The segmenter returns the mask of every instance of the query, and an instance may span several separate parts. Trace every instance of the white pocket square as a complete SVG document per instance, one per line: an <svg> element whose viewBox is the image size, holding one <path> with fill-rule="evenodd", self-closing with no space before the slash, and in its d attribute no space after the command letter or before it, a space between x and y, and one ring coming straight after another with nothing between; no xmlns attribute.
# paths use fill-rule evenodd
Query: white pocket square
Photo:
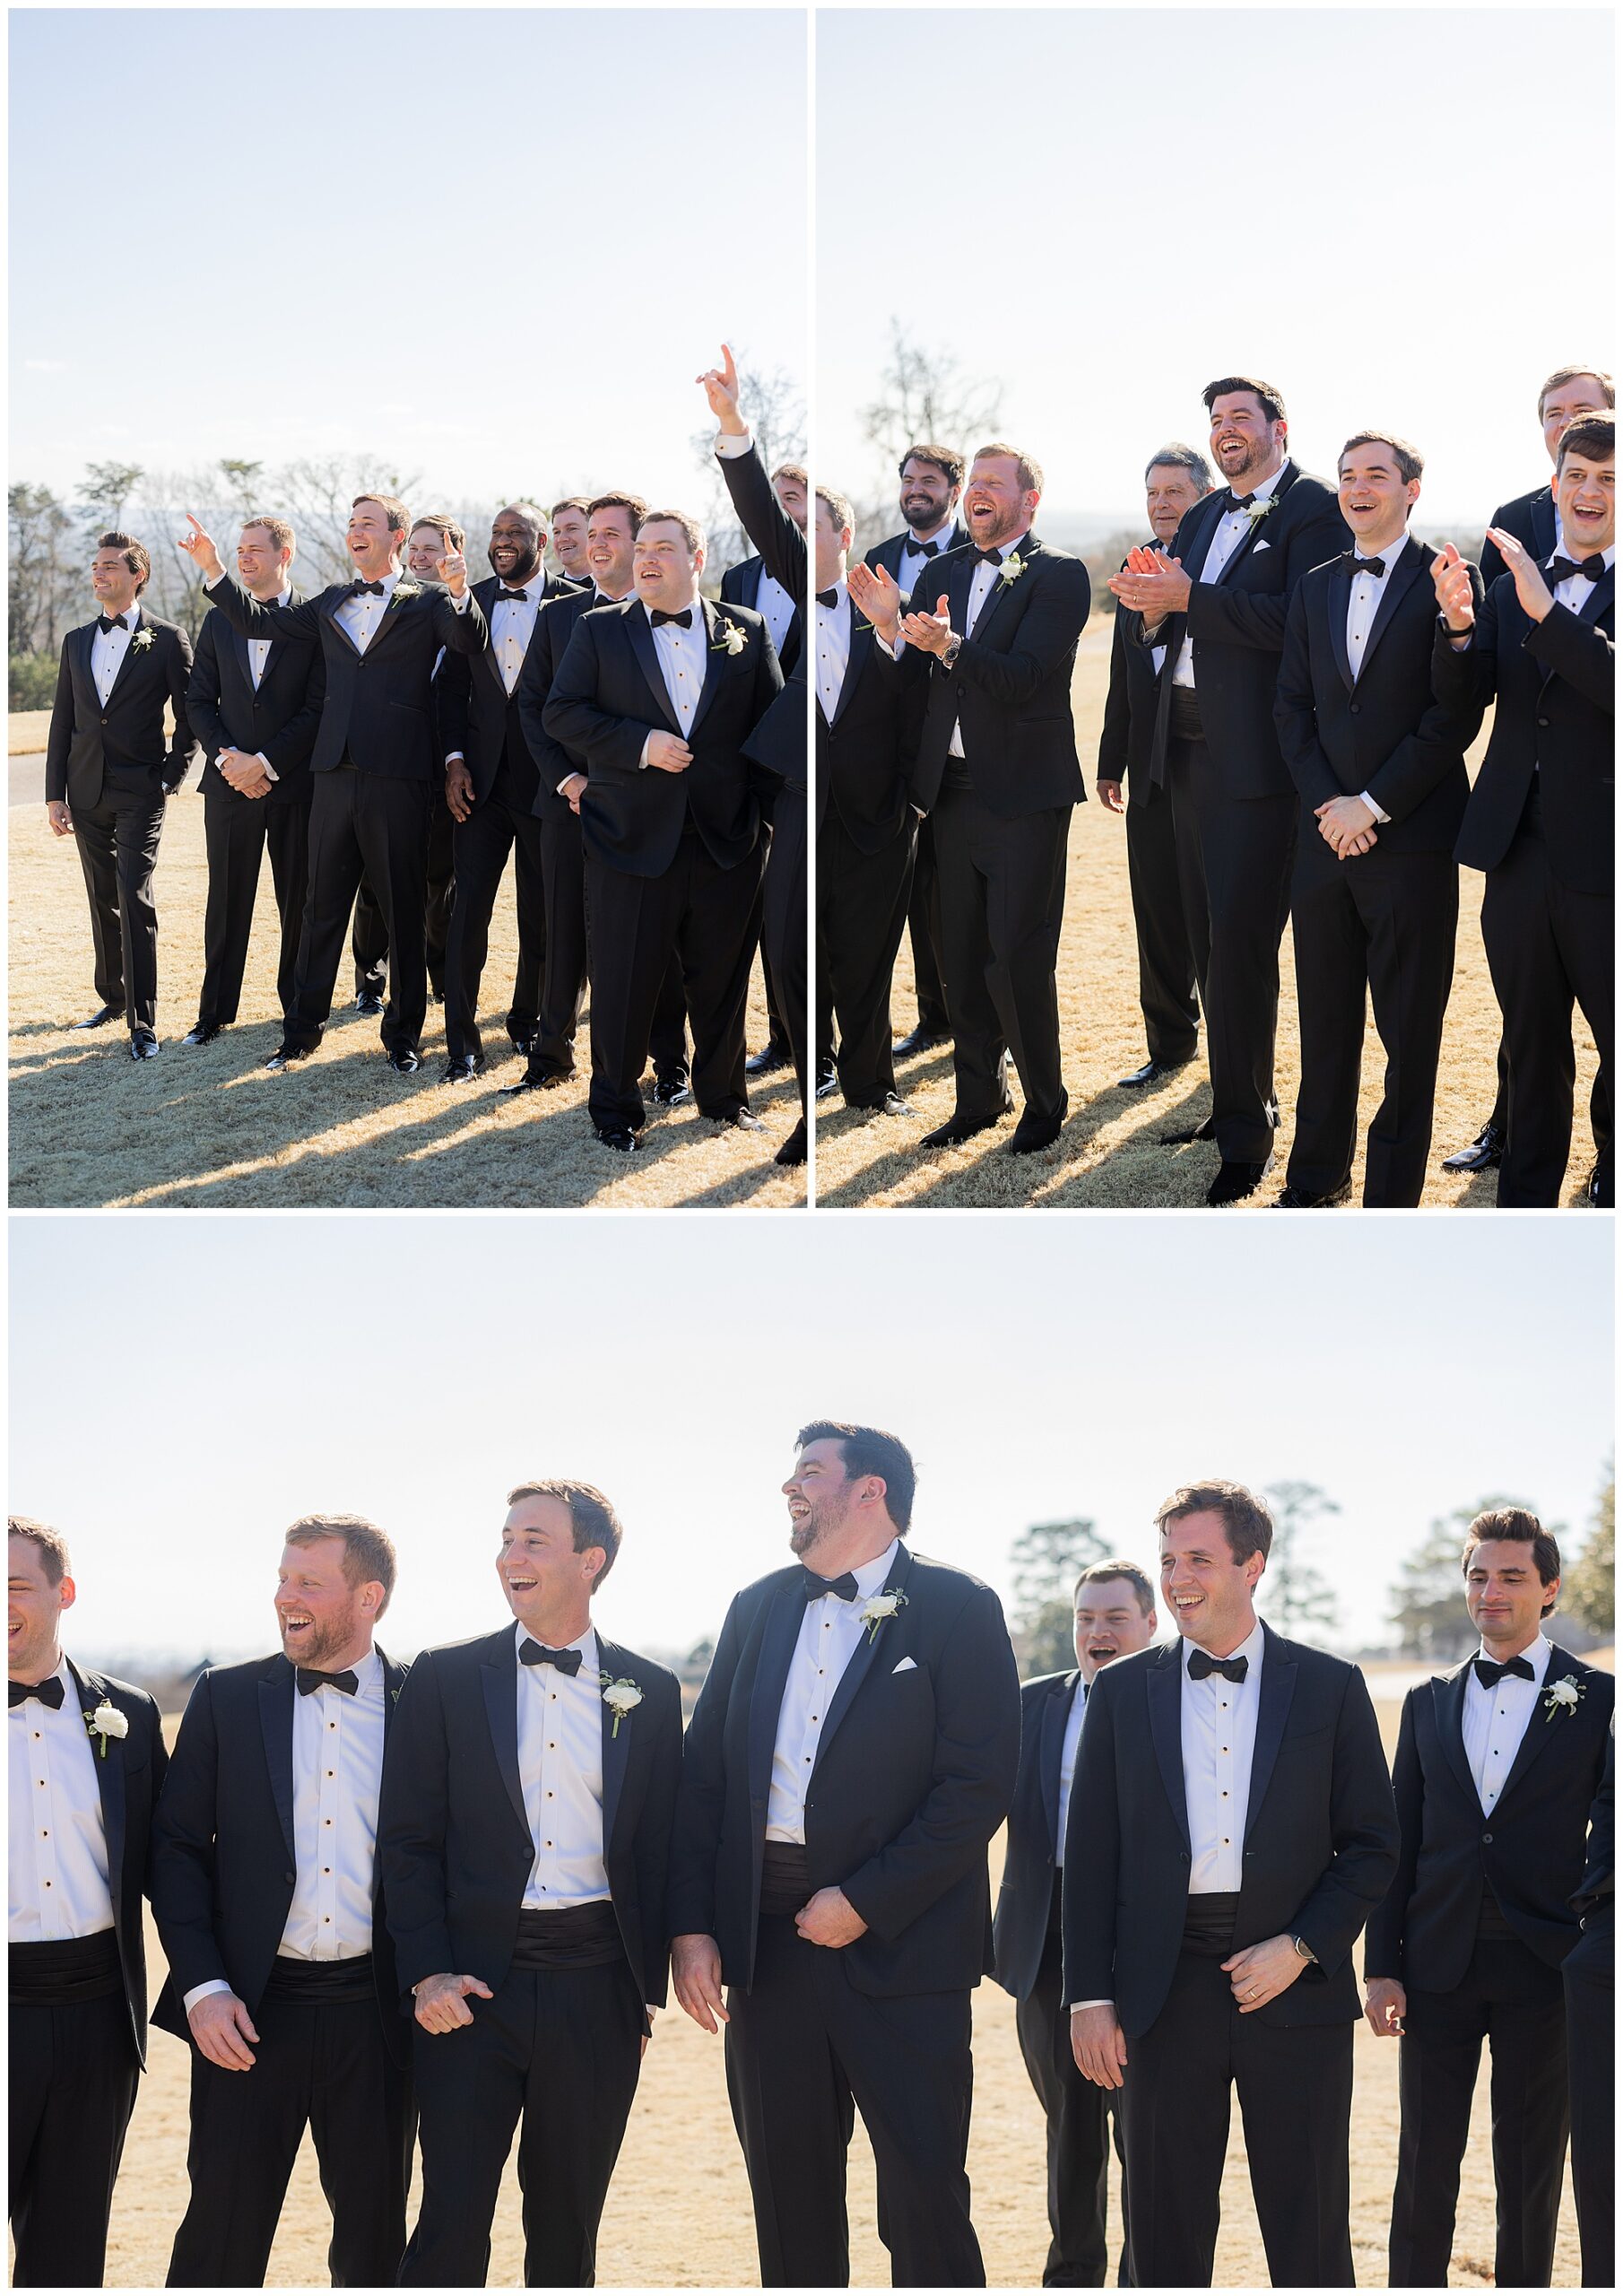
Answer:
<svg viewBox="0 0 1623 2296"><path fill-rule="evenodd" d="M1267 551L1271 546L1264 540L1258 540L1253 555Z"/></svg>
<svg viewBox="0 0 1623 2296"><path fill-rule="evenodd" d="M916 1663L911 1657L904 1657L893 1669L893 1674L898 1674L910 1670L916 1670Z"/></svg>

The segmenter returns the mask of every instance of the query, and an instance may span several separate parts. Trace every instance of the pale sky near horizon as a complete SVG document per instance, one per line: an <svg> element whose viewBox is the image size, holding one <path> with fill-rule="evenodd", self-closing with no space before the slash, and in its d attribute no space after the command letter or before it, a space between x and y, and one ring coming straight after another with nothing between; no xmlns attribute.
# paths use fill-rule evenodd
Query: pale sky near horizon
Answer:
<svg viewBox="0 0 1623 2296"><path fill-rule="evenodd" d="M824 12L818 26L818 459L834 482L861 495L874 474L856 413L875 396L894 315L919 344L1005 383L1002 431L1045 465L1051 509L1141 511L1143 465L1169 439L1205 445L1202 386L1231 371L1262 375L1284 394L1298 458L1324 474L1350 430L1371 424L1412 439L1428 464L1415 526L1471 524L1549 474L1535 413L1539 383L1557 365L1592 360L1616 370L1612 15L1603 10L1140 8ZM1584 89L1580 195L1554 210L1550 196L1567 100Z"/></svg>
<svg viewBox="0 0 1623 2296"><path fill-rule="evenodd" d="M913 1543L1011 1593L1009 1544L1029 1522L1091 1515L1110 1544L1154 1570L1153 1508L1178 1483L1218 1472L1256 1485L1305 1478L1341 1503L1313 1553L1338 1589L1342 1648L1382 1639L1395 1568L1436 1517L1495 1494L1524 1498L1577 1536L1587 1525L1610 1448L1613 1401L1610 1222L1533 1217L1206 1222L1192 1216L994 1214L757 1220L697 1213L676 1218L397 1214L14 1215L11 1222L11 1508L54 1522L71 1538L82 1594L69 1643L91 1658L134 1653L244 1656L273 1646L269 1604L282 1529L305 1510L359 1509L391 1530L402 1575L383 1641L404 1651L487 1631L506 1618L491 1566L508 1487L534 1473L571 1474L603 1486L622 1514L627 1541L598 1606L604 1629L634 1647L680 1652L717 1628L733 1590L788 1558L782 1484L800 1423L821 1415L891 1426L911 1444L921 1469Z"/></svg>

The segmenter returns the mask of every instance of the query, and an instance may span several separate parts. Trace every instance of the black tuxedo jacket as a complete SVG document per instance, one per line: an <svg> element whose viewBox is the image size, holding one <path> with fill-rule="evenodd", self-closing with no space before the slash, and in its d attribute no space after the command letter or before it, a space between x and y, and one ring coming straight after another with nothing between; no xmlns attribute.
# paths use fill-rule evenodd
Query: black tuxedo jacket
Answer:
<svg viewBox="0 0 1623 2296"><path fill-rule="evenodd" d="M1465 813L1456 853L1462 865L1486 872L1504 861L1516 833L1537 768L1542 825L1551 868L1558 881L1579 892L1609 896L1614 888L1615 567L1606 570L1579 613L1558 604L1536 625L1522 609L1508 573L1497 580L1477 614L1471 643L1456 654L1438 617L1435 622L1435 678L1438 695L1471 717L1472 733L1489 700L1497 698L1493 730Z"/></svg>
<svg viewBox="0 0 1623 2296"><path fill-rule="evenodd" d="M1150 650L1129 639L1130 613L1118 606L1113 617L1110 671L1095 778L1122 783L1130 804L1148 804L1150 796L1150 767L1158 707L1156 672Z"/></svg>
<svg viewBox="0 0 1623 2296"><path fill-rule="evenodd" d="M899 584L901 561L905 547L912 538L909 530L903 530L875 545L866 553L864 561L870 568L881 568ZM933 570L948 552L969 546L970 537L961 522L955 517L945 539L939 544L936 557L929 562ZM933 608L933 598L929 602Z"/></svg>
<svg viewBox="0 0 1623 2296"><path fill-rule="evenodd" d="M1601 1920L1610 1926L1615 1908L1615 1835L1614 1831L1615 1706L1609 1724L1602 1779L1591 1812L1584 1869L1579 1885L1569 1904L1586 1933Z"/></svg>
<svg viewBox="0 0 1623 2296"><path fill-rule="evenodd" d="M869 1929L841 1952L857 1991L878 1996L968 1989L992 1966L987 1846L1008 1809L1019 1765L1020 1700L1015 1663L996 1594L969 1575L911 1553L900 1544L890 1583L906 1592L906 1605L859 1644L829 1704L805 1810L806 1849L812 1889L839 1886ZM668 1903L670 1933L715 1935L727 1983L750 1988L753 1979L770 1773L781 1702L805 1606L802 1568L796 1563L758 1580L733 1598L687 1733Z"/></svg>
<svg viewBox="0 0 1623 2296"><path fill-rule="evenodd" d="M1350 542L1332 487L1287 461L1271 499L1274 507L1240 540L1214 584L1199 578L1215 529L1231 501L1230 490L1219 487L1193 506L1181 523L1168 554L1178 559L1194 582L1186 613L1168 616L1148 636L1141 614L1132 614L1126 640L1144 646L1165 643L1167 648L1159 677L1150 774L1157 781L1164 779L1174 672L1185 636L1193 638L1195 677L1204 741L1222 796L1237 800L1287 794L1293 786L1272 718L1275 691L1291 597L1305 573L1349 548Z"/></svg>
<svg viewBox="0 0 1623 2296"><path fill-rule="evenodd" d="M1556 509L1551 485L1548 483L1500 506L1489 522L1490 526L1509 531L1542 565L1555 550L1557 542ZM1498 577L1508 570L1497 545L1485 536L1480 563L1485 587L1490 588Z"/></svg>
<svg viewBox="0 0 1623 2296"><path fill-rule="evenodd" d="M1284 1993L1254 2014L1282 2028L1355 2022L1361 2013L1351 1962L1352 1944L1385 1893L1396 1866L1399 1833L1391 1786L1370 1695L1357 1667L1266 1629L1234 1947L1238 1951L1283 1932L1302 1935L1318 1957ZM1160 2013L1172 1981L1184 1929L1191 1859L1181 1746L1181 1700L1186 1657L1182 1639L1116 1660L1095 1678L1071 1797L1064 1856L1063 1998L1068 2002L1111 1998L1128 2038L1144 2033Z"/></svg>
<svg viewBox="0 0 1623 2296"><path fill-rule="evenodd" d="M826 718L820 700L816 713L817 822L820 830L831 804L852 841L863 854L878 853L894 839L909 814L908 775L916 746L917 725L906 684L879 656L872 625L846 598L851 619L847 664L832 720Z"/></svg>
<svg viewBox="0 0 1623 2296"><path fill-rule="evenodd" d="M1393 1776L1402 1840L1396 1874L1369 1926L1365 1958L1366 1977L1389 1977L1425 1992L1449 1992L1462 1981L1474 1949L1485 1881L1490 1883L1507 1924L1542 1961L1558 1967L1579 1939L1578 1923L1568 1903L1584 1874L1589 1813L1603 1776L1615 1692L1614 1679L1556 1647L1550 1656L1545 1687L1569 1676L1584 1687L1575 1710L1549 1715L1541 1692L1491 1817L1484 1816L1465 1752L1462 1724L1471 1661L1410 1691L1404 1702Z"/></svg>
<svg viewBox="0 0 1623 2296"><path fill-rule="evenodd" d="M490 1635L420 1653L404 1693L386 1758L379 1822L379 1846L401 1987L447 1970L476 1975L495 1991L511 1965L523 1898L534 1857L518 1764L516 1632L510 1623ZM615 1724L609 1706L603 1707L603 1827L610 1893L625 1950L643 2002L658 2007L665 2001L668 1962L664 1916L668 1853L681 1758L681 1692L672 1672L598 1634L599 1660L605 1675L635 1681L644 1700Z"/></svg>
<svg viewBox="0 0 1623 2296"><path fill-rule="evenodd" d="M599 609L597 593L590 588L568 589L549 599L539 615L514 696L525 744L536 765L537 785L532 810L540 819L560 819L571 813L568 800L558 795L558 784L574 772L588 770L586 756L568 753L545 729L544 713L556 670L583 613Z"/></svg>
<svg viewBox="0 0 1623 2296"><path fill-rule="evenodd" d="M246 639L217 608L210 608L202 623L187 691L189 723L201 742L205 761L199 786L205 795L274 806L299 801L308 789L309 767L325 696L325 668L320 647L312 636L272 638L260 686L255 690ZM244 799L222 778L215 761L226 747L265 756L277 777L265 799ZM294 587L290 603L300 604L303 594Z"/></svg>
<svg viewBox="0 0 1623 2296"><path fill-rule="evenodd" d="M1378 844L1390 851L1453 851L1470 791L1463 754L1477 728L1480 713L1435 696L1433 671L1437 605L1429 570L1436 552L1412 536L1379 586L1381 593L1356 683L1347 654L1346 624L1353 573L1349 556L1341 556L1305 575L1290 604L1274 710L1280 747L1302 799L1303 833L1317 833L1315 807L1345 794L1367 792L1392 821L1378 831Z"/></svg>
<svg viewBox="0 0 1623 2296"><path fill-rule="evenodd" d="M760 611L758 602L762 577L768 571L766 559L758 552L724 570L720 587L720 603ZM803 639L803 613L798 604L785 631L779 659L786 680L791 678L799 664ZM792 597L803 595L803 572L801 591L791 590Z"/></svg>
<svg viewBox="0 0 1623 2296"><path fill-rule="evenodd" d="M482 650L474 655L447 653L435 684L442 748L447 757L461 751L474 787L474 804L482 803L490 795L508 747L509 734L516 732L517 803L534 813L542 811L536 794L542 777L539 755L519 702L525 682L537 653L548 608L567 599L591 598L592 595L547 574L525 659L512 697L508 694L488 630L497 591L508 586L495 575L473 585L474 597L487 622L487 637ZM569 769L566 766L553 776L553 785Z"/></svg>
<svg viewBox="0 0 1623 2296"><path fill-rule="evenodd" d="M1013 581L999 579L950 671L935 657L907 646L895 668L903 678L924 687L923 719L912 781L913 801L926 813L933 809L942 786L953 726L960 722L966 766L978 798L994 813L1009 820L1085 801L1086 792L1078 757L1069 689L1079 640L1091 604L1089 578L1081 561L1028 535L1017 546L1024 571ZM948 596L953 631L962 633L976 559L968 544L936 560L936 596Z"/></svg>
<svg viewBox="0 0 1623 2296"><path fill-rule="evenodd" d="M1028 1997L1036 1985L1047 1935L1054 1881L1059 1857L1058 1816L1063 1736L1081 1674L1074 1668L1021 1684L1021 1737L1019 1773L1008 1822L1004 1863L994 1922L994 1977L1019 2001Z"/></svg>
<svg viewBox="0 0 1623 2296"><path fill-rule="evenodd" d="M187 690L192 665L192 648L184 630L153 615L136 602L136 621L104 709L91 671L91 652L99 624L95 620L68 632L64 641L48 740L45 797L90 811L100 801L105 769L147 770L153 796L175 792L183 782L196 746L188 719ZM166 701L174 709L174 733L166 744L163 718Z"/></svg>
<svg viewBox="0 0 1623 2296"><path fill-rule="evenodd" d="M292 1751L297 1682L294 1665L280 1654L204 1672L195 1683L179 1732L154 1826L152 1909L170 1969L153 2013L153 2023L184 2039L190 2035L183 1996L195 1986L223 1978L254 2016L272 1973L296 1887L296 1852ZM375 1985L386 2041L397 2063L408 2062L412 2031L401 2013L391 1942L386 1923L379 1857L375 1883L371 1949ZM386 1683L385 1752L396 1726L396 1705L408 1671L378 1649Z"/></svg>
<svg viewBox="0 0 1623 2296"><path fill-rule="evenodd" d="M545 729L563 750L585 759L588 783L579 811L586 856L626 874L655 877L673 865L688 817L718 867L736 867L755 848L760 817L746 746L783 683L764 621L746 610L695 599L707 631L706 679L687 739L694 761L680 775L638 765L649 731L681 732L667 695L647 611L635 596L623 604L582 614L559 662L542 714ZM745 648L730 654L717 633L729 625L745 632Z"/></svg>
<svg viewBox="0 0 1623 2296"><path fill-rule="evenodd" d="M335 770L346 757L361 773L438 784L443 778L445 750L438 730L434 685L440 652L476 656L488 642L488 630L476 594L459 613L443 587L406 578L396 589L364 655L359 653L335 617L351 591L350 582L334 585L293 606L262 605L228 573L204 593L232 627L246 637L319 639L325 660L324 705L312 757L313 771Z"/></svg>
<svg viewBox="0 0 1623 2296"><path fill-rule="evenodd" d="M762 556L761 562L797 602L806 600L810 559L806 537L783 507L773 490L758 447L745 456L716 460L737 517ZM805 727L807 670L803 609L798 604L780 661L785 683L746 745L746 754L779 785L803 794L807 786L807 746ZM775 807L777 792L769 787L761 793ZM728 601L728 577L724 577L723 599Z"/></svg>

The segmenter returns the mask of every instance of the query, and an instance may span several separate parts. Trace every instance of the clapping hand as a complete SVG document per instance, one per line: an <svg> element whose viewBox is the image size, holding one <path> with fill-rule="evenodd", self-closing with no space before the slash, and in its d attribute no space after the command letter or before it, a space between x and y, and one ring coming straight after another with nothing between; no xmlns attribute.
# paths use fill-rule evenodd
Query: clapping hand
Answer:
<svg viewBox="0 0 1623 2296"><path fill-rule="evenodd" d="M740 415L738 404L740 384L735 363L730 346L724 344L722 350L723 366L702 373L697 379L706 392L709 405L724 435L742 436L747 429Z"/></svg>
<svg viewBox="0 0 1623 2296"><path fill-rule="evenodd" d="M1129 551L1124 570L1108 580L1107 586L1119 603L1141 613L1147 626L1154 626L1170 613L1186 611L1193 583L1183 571L1181 561L1150 547L1140 545Z"/></svg>
<svg viewBox="0 0 1623 2296"><path fill-rule="evenodd" d="M949 598L943 594L939 596L935 613L910 612L902 618L901 631L908 644L922 651L942 657L952 637Z"/></svg>
<svg viewBox="0 0 1623 2296"><path fill-rule="evenodd" d="M178 546L190 557L206 586L219 579L224 570L215 544L195 517L188 511L187 515L191 532L178 539Z"/></svg>
<svg viewBox="0 0 1623 2296"><path fill-rule="evenodd" d="M901 610L901 593L896 580L882 568L872 568L859 562L848 568L847 588L859 613L864 613L888 645L894 645Z"/></svg>
<svg viewBox="0 0 1623 2296"><path fill-rule="evenodd" d="M1343 796L1315 807L1321 835L1342 860L1368 852L1376 842L1375 817L1358 796Z"/></svg>
<svg viewBox="0 0 1623 2296"><path fill-rule="evenodd" d="M1461 639L1469 634L1475 622L1475 604L1470 567L1454 544L1446 543L1432 563L1431 571L1439 610L1451 637Z"/></svg>
<svg viewBox="0 0 1623 2296"><path fill-rule="evenodd" d="M1514 580L1518 600L1532 622L1540 622L1550 613L1555 602L1541 569L1518 539L1506 529L1488 528L1488 538L1496 544Z"/></svg>

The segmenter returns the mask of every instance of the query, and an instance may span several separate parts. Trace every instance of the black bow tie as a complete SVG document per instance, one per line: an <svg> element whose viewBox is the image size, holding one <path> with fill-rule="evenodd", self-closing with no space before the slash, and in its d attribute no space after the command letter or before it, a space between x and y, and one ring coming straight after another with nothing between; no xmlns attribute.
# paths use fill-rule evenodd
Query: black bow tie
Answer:
<svg viewBox="0 0 1623 2296"><path fill-rule="evenodd" d="M297 1688L299 1695L308 1695L329 1684L344 1694L352 1695L358 1692L358 1676L351 1670L331 1673L299 1667L296 1671Z"/></svg>
<svg viewBox="0 0 1623 2296"><path fill-rule="evenodd" d="M827 589L818 591L815 595L817 605L831 609L837 604L838 596L838 586Z"/></svg>
<svg viewBox="0 0 1623 2296"><path fill-rule="evenodd" d="M1485 1689L1493 1690L1506 1675L1518 1676L1532 1682L1534 1676L1532 1665L1525 1657L1519 1656L1501 1664L1479 1657L1473 1662L1477 1678Z"/></svg>
<svg viewBox="0 0 1623 2296"><path fill-rule="evenodd" d="M572 1676L578 1673L583 1653L577 1648L553 1648L526 1638L520 1647L519 1655L521 1663L526 1665L551 1665L560 1674Z"/></svg>
<svg viewBox="0 0 1623 2296"><path fill-rule="evenodd" d="M128 625L122 614L115 617L99 616L98 628L100 634L106 634L116 629L127 630Z"/></svg>
<svg viewBox="0 0 1623 2296"><path fill-rule="evenodd" d="M929 559L939 553L942 546L938 541L920 542L912 539L906 547L910 554Z"/></svg>
<svg viewBox="0 0 1623 2296"><path fill-rule="evenodd" d="M1356 552L1347 553L1347 561L1353 576L1367 574L1378 580L1384 578L1386 561L1380 558L1365 558Z"/></svg>
<svg viewBox="0 0 1623 2296"><path fill-rule="evenodd" d="M381 580L369 582L357 577L350 585L350 596L369 595L385 596L385 583Z"/></svg>
<svg viewBox="0 0 1623 2296"><path fill-rule="evenodd" d="M673 623L683 629L690 628L692 621L692 609L689 608L670 613L662 610L651 610L651 622L655 629L665 623Z"/></svg>
<svg viewBox="0 0 1623 2296"><path fill-rule="evenodd" d="M1222 1660L1214 1658L1203 1650L1194 1649L1190 1656L1187 1670L1191 1680L1202 1680L1219 1673L1234 1684L1243 1683L1247 1674L1248 1660L1243 1656Z"/></svg>
<svg viewBox="0 0 1623 2296"><path fill-rule="evenodd" d="M805 1601L816 1600L825 1596L832 1596L847 1603L855 1601L858 1589L855 1573L847 1571L833 1580L824 1578L809 1570L803 1570L803 1590Z"/></svg>
<svg viewBox="0 0 1623 2296"><path fill-rule="evenodd" d="M60 1710L64 1698L64 1686L59 1677L54 1676L36 1685L11 1683L8 1686L8 1710L36 1698L44 1705L53 1709Z"/></svg>
<svg viewBox="0 0 1623 2296"><path fill-rule="evenodd" d="M525 590L501 587L497 594L497 603L508 602L522 604L531 604L528 593Z"/></svg>
<svg viewBox="0 0 1623 2296"><path fill-rule="evenodd" d="M1241 496L1235 495L1231 491L1228 495L1226 508L1227 511L1241 511L1249 509L1254 504L1256 499L1254 493L1250 493Z"/></svg>
<svg viewBox="0 0 1623 2296"><path fill-rule="evenodd" d="M976 563L986 562L997 568L1002 563L1002 554L1000 549L984 549L976 548L972 554Z"/></svg>
<svg viewBox="0 0 1623 2296"><path fill-rule="evenodd" d="M1577 561L1558 554L1553 559L1548 570L1551 587L1575 575L1592 583L1599 582L1605 570L1604 552L1597 552Z"/></svg>

